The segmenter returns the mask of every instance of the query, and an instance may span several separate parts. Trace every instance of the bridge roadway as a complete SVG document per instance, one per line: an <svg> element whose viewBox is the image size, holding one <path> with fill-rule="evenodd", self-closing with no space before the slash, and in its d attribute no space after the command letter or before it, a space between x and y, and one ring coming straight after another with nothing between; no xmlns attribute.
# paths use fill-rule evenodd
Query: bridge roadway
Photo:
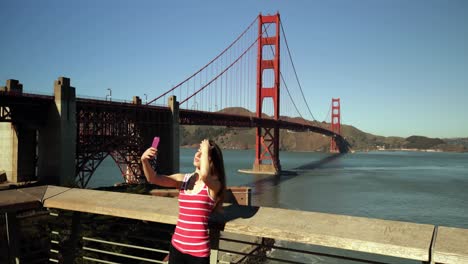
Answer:
<svg viewBox="0 0 468 264"><path fill-rule="evenodd" d="M262 118L239 115L234 115L217 112L209 112L181 109L179 111L179 119L181 125L200 125L215 126L238 127L265 127L272 128L276 126L282 129L286 129L301 132L313 132L336 138L339 144L341 154L349 151L349 145L345 139L340 135L328 129L309 124L282 120L276 120L269 118ZM41 124L47 116L48 107L53 103L54 97L50 96L30 94L23 93L23 94L0 92L0 105L21 110L10 113L0 113L0 122L15 120L21 120L21 123ZM113 107L106 109L118 112L140 110L151 112L169 111L167 107L147 105L139 105L129 102L107 101L95 99L80 98L76 98L77 108L83 107L102 106Z"/></svg>
<svg viewBox="0 0 468 264"><path fill-rule="evenodd" d="M284 129L315 132L332 137L337 144L341 153L348 152L349 146L346 140L340 135L327 129L309 123L228 114L219 112L205 112L180 109L174 95L168 98L168 107L164 106L142 105L141 99L135 96L131 102L110 101L75 97L75 88L70 86L70 78L60 77L54 83L54 96L40 95L22 93L22 85L16 80L8 80L6 88L0 88L0 123L10 122L15 126L2 124L0 128L0 137L4 139L2 145L8 152L0 160L0 166L5 168L8 180L18 182L35 177L46 183L69 186L73 182L85 187L101 162L109 155L114 159L127 183L138 183L143 181L140 160L140 155L152 141L155 134L161 137L159 150L167 154L158 158L159 169L160 173L172 173L179 170L179 125L202 125L236 127L255 127L265 129L265 135L271 135L270 130ZM262 154L273 164L264 164L257 158L253 164L255 172L278 172L281 168L279 162L279 153L275 154L277 143L267 136L257 140L257 144L268 146L267 152ZM269 149L273 144L274 150ZM264 139L268 144L263 144Z"/></svg>

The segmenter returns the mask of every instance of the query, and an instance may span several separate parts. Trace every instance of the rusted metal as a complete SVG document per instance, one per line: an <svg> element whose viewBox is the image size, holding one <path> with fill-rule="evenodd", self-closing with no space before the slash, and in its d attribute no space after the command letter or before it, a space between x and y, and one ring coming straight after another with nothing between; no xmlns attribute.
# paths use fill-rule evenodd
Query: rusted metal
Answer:
<svg viewBox="0 0 468 264"><path fill-rule="evenodd" d="M77 144L77 181L83 188L87 185L91 177L99 165L106 157L110 155L118 166L126 183L132 184L145 182L141 167L140 155L146 149L145 138L150 137L151 132L156 127L168 123L167 118L169 111L167 108L142 106L138 104L115 103L93 100L79 100L77 104L77 133L78 137Z"/></svg>

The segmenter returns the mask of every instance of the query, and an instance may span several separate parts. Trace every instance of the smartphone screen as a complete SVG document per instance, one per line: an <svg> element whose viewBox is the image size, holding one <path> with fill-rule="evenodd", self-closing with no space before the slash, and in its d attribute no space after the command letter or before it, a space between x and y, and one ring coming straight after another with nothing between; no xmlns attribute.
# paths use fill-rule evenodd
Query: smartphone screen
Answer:
<svg viewBox="0 0 468 264"><path fill-rule="evenodd" d="M156 148L157 148L159 143L160 139L159 137L154 137L151 147Z"/></svg>

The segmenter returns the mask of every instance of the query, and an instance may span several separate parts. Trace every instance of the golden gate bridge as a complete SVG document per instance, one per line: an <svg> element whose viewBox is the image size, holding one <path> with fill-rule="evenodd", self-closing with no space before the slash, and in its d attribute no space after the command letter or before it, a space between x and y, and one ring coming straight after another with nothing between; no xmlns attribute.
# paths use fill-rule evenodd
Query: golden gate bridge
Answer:
<svg viewBox="0 0 468 264"><path fill-rule="evenodd" d="M10 122L14 131L28 131L20 133L40 147L54 142L62 146L54 154L66 156L63 144L73 149L68 141L75 133L74 170L75 180L79 186L85 187L98 166L106 157L111 156L119 166L128 183L144 181L139 157L154 135L162 135L173 140L162 140L161 148L169 149L178 148L177 142L178 131L174 130L174 125L169 131L165 127L176 119L179 125L200 125L242 127L251 127L256 129L255 159L253 165L253 172L281 172L281 166L279 157L280 129L316 132L330 137L330 152L346 153L349 149L349 144L341 134L341 123L340 100L333 97L331 107L331 116L329 125L315 119L308 104L298 77L280 18L278 13L274 15L260 15L227 47L204 66L176 85L155 98L143 104L137 96L131 104L107 100L97 100L82 98L75 98L75 92L68 78L61 78L55 83L56 96L43 96L23 93L21 84L15 80L9 80L0 93L0 122ZM47 150L36 151L33 158L21 159L35 162L35 174L58 174L63 166L56 164L59 169L51 170L46 165ZM50 125L51 113L56 111L61 125ZM230 114L228 110L233 108L246 109L240 114ZM161 105L169 100L173 100L172 109ZM287 48L286 56L282 56L279 46ZM170 171L177 168L179 164L162 168ZM57 99L57 90L61 91L62 99ZM296 84L292 85L288 80L291 76ZM66 109L61 105L67 100ZM25 174L32 175L32 168ZM175 106L177 115L173 117ZM64 122L63 112L67 115ZM160 162L165 163L164 156ZM287 117L298 117L293 120ZM24 153L29 151L16 150Z"/></svg>

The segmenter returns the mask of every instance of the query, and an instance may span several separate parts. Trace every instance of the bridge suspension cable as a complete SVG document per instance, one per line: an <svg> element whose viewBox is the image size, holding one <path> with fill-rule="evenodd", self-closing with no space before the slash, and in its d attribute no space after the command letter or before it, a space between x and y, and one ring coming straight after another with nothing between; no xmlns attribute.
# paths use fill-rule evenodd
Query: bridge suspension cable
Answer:
<svg viewBox="0 0 468 264"><path fill-rule="evenodd" d="M280 71L280 77L283 85L286 90L287 93L289 98L297 113L302 119L304 119L296 104L293 99L293 98L285 81L282 73ZM272 54L274 58L275 52L272 46L270 44L270 49L272 53ZM264 31L267 36L268 37L269 37L268 34L267 27L264 26ZM281 22L280 20L280 24L281 26Z"/></svg>
<svg viewBox="0 0 468 264"><path fill-rule="evenodd" d="M258 18L235 40L236 45L231 45L227 48L219 55L209 63L192 75L160 96L148 103L152 103L158 99L165 100L165 96L170 94L179 96L178 100L180 106L188 110L205 111L219 111L231 108L228 112L242 115L255 116L256 99L255 90L256 81L255 66L255 62L257 58L256 49L252 49L258 42L260 38L257 31L249 30ZM266 32L270 26L268 23L262 34ZM264 114L270 114L268 111Z"/></svg>
<svg viewBox="0 0 468 264"><path fill-rule="evenodd" d="M290 60L293 69L294 75L295 73L296 80L300 89L301 94L304 101L307 107L309 113L314 121L317 121L311 111L304 94L303 91L301 84L298 77L294 62L293 61L289 47L285 33L282 23L280 23L281 30L284 38L286 47L288 52L288 56Z"/></svg>
<svg viewBox="0 0 468 264"><path fill-rule="evenodd" d="M243 108L249 111L240 114L255 115L255 96L256 75L253 68L255 64L255 49L251 49L259 40L260 36L252 30L254 24L258 21L258 16L232 43L205 65L187 78L151 101L147 101L147 105L152 104L159 99L164 100L168 94L178 95L178 100L183 108L201 111L216 111L228 108ZM308 114L318 126L324 126L314 116L307 101L300 81L286 36L284 27L280 21L281 32L284 38L284 42L291 65L290 69L300 91L293 91L286 81L287 67L283 69L279 74L280 81L284 89L280 89L282 99L280 110L283 116L297 116L306 121L302 108L307 108ZM274 85L274 76L270 70L262 71L263 76L262 81L266 88ZM267 118L273 113L274 105L272 100L264 100L263 111ZM272 45L265 45L264 56L268 58L267 52L271 57L275 57L275 51ZM268 38L270 23L265 23L261 33ZM298 96L303 98L294 98Z"/></svg>
<svg viewBox="0 0 468 264"><path fill-rule="evenodd" d="M180 87L185 83L188 83L189 80L193 78L211 65L215 61L216 61L229 50L249 31L256 22L258 18L257 16L252 23L226 48L219 54L204 66L196 72L175 86L159 96L145 104L149 105L161 98L172 92L176 89Z"/></svg>
<svg viewBox="0 0 468 264"><path fill-rule="evenodd" d="M330 108L329 106L328 111L326 115L325 116L324 121L326 122L327 120L331 120L331 115L332 103L330 103Z"/></svg>
<svg viewBox="0 0 468 264"><path fill-rule="evenodd" d="M204 85L200 88L194 93L179 103L182 104L189 100L190 99L204 89L215 81L228 70L234 65L253 47L256 42L253 42L240 56L227 67L217 75L210 81Z"/></svg>

